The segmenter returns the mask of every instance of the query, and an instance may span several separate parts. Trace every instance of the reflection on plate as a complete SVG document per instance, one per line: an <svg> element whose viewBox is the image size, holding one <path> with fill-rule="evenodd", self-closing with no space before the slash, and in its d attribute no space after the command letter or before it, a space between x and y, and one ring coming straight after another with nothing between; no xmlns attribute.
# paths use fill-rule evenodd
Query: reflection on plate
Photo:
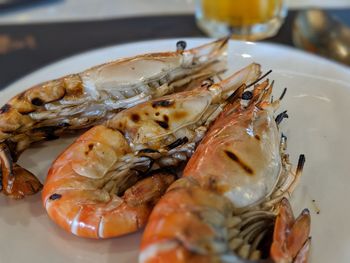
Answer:
<svg viewBox="0 0 350 263"><path fill-rule="evenodd" d="M290 117L287 121L283 122L282 129L288 137L288 150L292 162L296 164L298 153L306 154L307 161L303 176L292 200L296 214L303 208L308 206L312 215L312 241L311 262L347 262L350 257L350 228L348 222L350 214L343 201L350 199L348 165L350 153L350 140L347 134L350 129L350 70L332 62L285 47L268 44L257 44L241 42L231 42L229 50L229 67L231 72L255 61L262 64L264 72L272 68L271 79L276 79L275 94L280 94L284 86L289 89L280 109L287 109ZM33 262L37 263L56 262L136 262L141 233L132 234L124 237L107 240L87 240L73 236L60 229L49 220L42 206L39 194L21 201L13 201L0 196L0 262ZM86 68L109 60L148 52L175 49L176 40L162 40L129 44L100 49L72 57L50 65L16 82L1 92L0 104L4 104L10 97L34 84L70 73L80 71ZM20 163L36 174L43 180L51 162L74 138L44 143L44 147L35 147L25 152L20 159ZM205 39L189 39L189 46L195 46L210 41Z"/></svg>

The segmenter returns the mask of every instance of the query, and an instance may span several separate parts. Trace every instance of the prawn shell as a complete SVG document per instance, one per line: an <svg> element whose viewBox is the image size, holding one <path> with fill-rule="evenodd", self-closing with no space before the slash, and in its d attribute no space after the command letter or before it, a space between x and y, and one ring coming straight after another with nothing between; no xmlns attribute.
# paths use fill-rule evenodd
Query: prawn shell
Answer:
<svg viewBox="0 0 350 263"><path fill-rule="evenodd" d="M267 111L262 111L254 105L245 110L234 112L224 112L216 121L188 163L184 171L184 176L190 176L195 178L204 188L213 190L219 193L223 194L231 200L236 208L243 208L254 204L260 201L270 194L277 183L281 168L281 159L279 149L279 141L280 135L272 114Z"/></svg>
<svg viewBox="0 0 350 263"><path fill-rule="evenodd" d="M172 134L183 127L187 126L198 121L210 104L212 100L212 96L209 92L202 89L195 89L195 90L163 97L163 99L145 103L120 113L112 119L107 122L107 126L114 129L119 129L123 131L128 138L133 138L133 143L138 144L152 144L153 141L158 141L170 134Z"/></svg>
<svg viewBox="0 0 350 263"><path fill-rule="evenodd" d="M82 176L97 178L102 178L118 160L119 156L122 156L130 152L131 150L124 136L118 131L113 130L101 125L93 128L79 138L76 145L71 150L72 156L68 156L72 161L72 169Z"/></svg>

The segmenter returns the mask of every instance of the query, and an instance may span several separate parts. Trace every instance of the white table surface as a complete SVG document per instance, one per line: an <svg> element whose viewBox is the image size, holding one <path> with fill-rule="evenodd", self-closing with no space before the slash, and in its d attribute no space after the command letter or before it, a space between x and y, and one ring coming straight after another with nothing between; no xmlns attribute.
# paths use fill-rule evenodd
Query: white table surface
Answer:
<svg viewBox="0 0 350 263"><path fill-rule="evenodd" d="M195 0L52 0L45 3L35 4L31 6L21 7L4 10L0 13L0 24L26 23L35 22L44 22L67 21L82 20L105 19L123 17L151 15L178 14L190 14L194 12ZM350 0L289 0L288 4L291 9L313 7L328 8L332 8L350 7Z"/></svg>

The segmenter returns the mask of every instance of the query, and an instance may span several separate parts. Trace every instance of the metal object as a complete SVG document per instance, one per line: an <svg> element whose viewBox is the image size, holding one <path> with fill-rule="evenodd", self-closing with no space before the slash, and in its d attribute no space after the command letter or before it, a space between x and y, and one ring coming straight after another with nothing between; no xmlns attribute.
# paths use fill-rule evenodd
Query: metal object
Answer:
<svg viewBox="0 0 350 263"><path fill-rule="evenodd" d="M298 13L294 21L292 33L294 44L298 47L306 50L338 61L350 65L350 27L348 26L336 17L324 11L316 9L312 9L310 10L303 10Z"/></svg>

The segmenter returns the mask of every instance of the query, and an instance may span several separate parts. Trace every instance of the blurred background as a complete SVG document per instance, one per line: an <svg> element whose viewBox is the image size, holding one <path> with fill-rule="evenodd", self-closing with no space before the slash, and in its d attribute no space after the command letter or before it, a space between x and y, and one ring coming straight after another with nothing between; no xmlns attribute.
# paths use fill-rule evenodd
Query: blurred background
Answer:
<svg viewBox="0 0 350 263"><path fill-rule="evenodd" d="M0 89L4 87L18 78L36 69L54 61L74 54L99 47L135 41L164 38L201 37L207 36L216 37L231 34L233 38L273 42L305 50L328 58L346 65L350 64L350 0L236 0L140 0L0 0L0 67L2 71L0 78ZM261 3L264 3L265 11L261 13ZM260 3L260 7L255 7L256 3Z"/></svg>
<svg viewBox="0 0 350 263"><path fill-rule="evenodd" d="M11 0L0 0L0 3L3 7L0 13L0 24L43 22L72 21L80 20L103 19L108 19L112 18L136 16L168 14L192 14L195 9L195 0L101 0ZM350 7L350 0L290 0L286 3L290 9L295 9L315 7L322 8L343 8Z"/></svg>

